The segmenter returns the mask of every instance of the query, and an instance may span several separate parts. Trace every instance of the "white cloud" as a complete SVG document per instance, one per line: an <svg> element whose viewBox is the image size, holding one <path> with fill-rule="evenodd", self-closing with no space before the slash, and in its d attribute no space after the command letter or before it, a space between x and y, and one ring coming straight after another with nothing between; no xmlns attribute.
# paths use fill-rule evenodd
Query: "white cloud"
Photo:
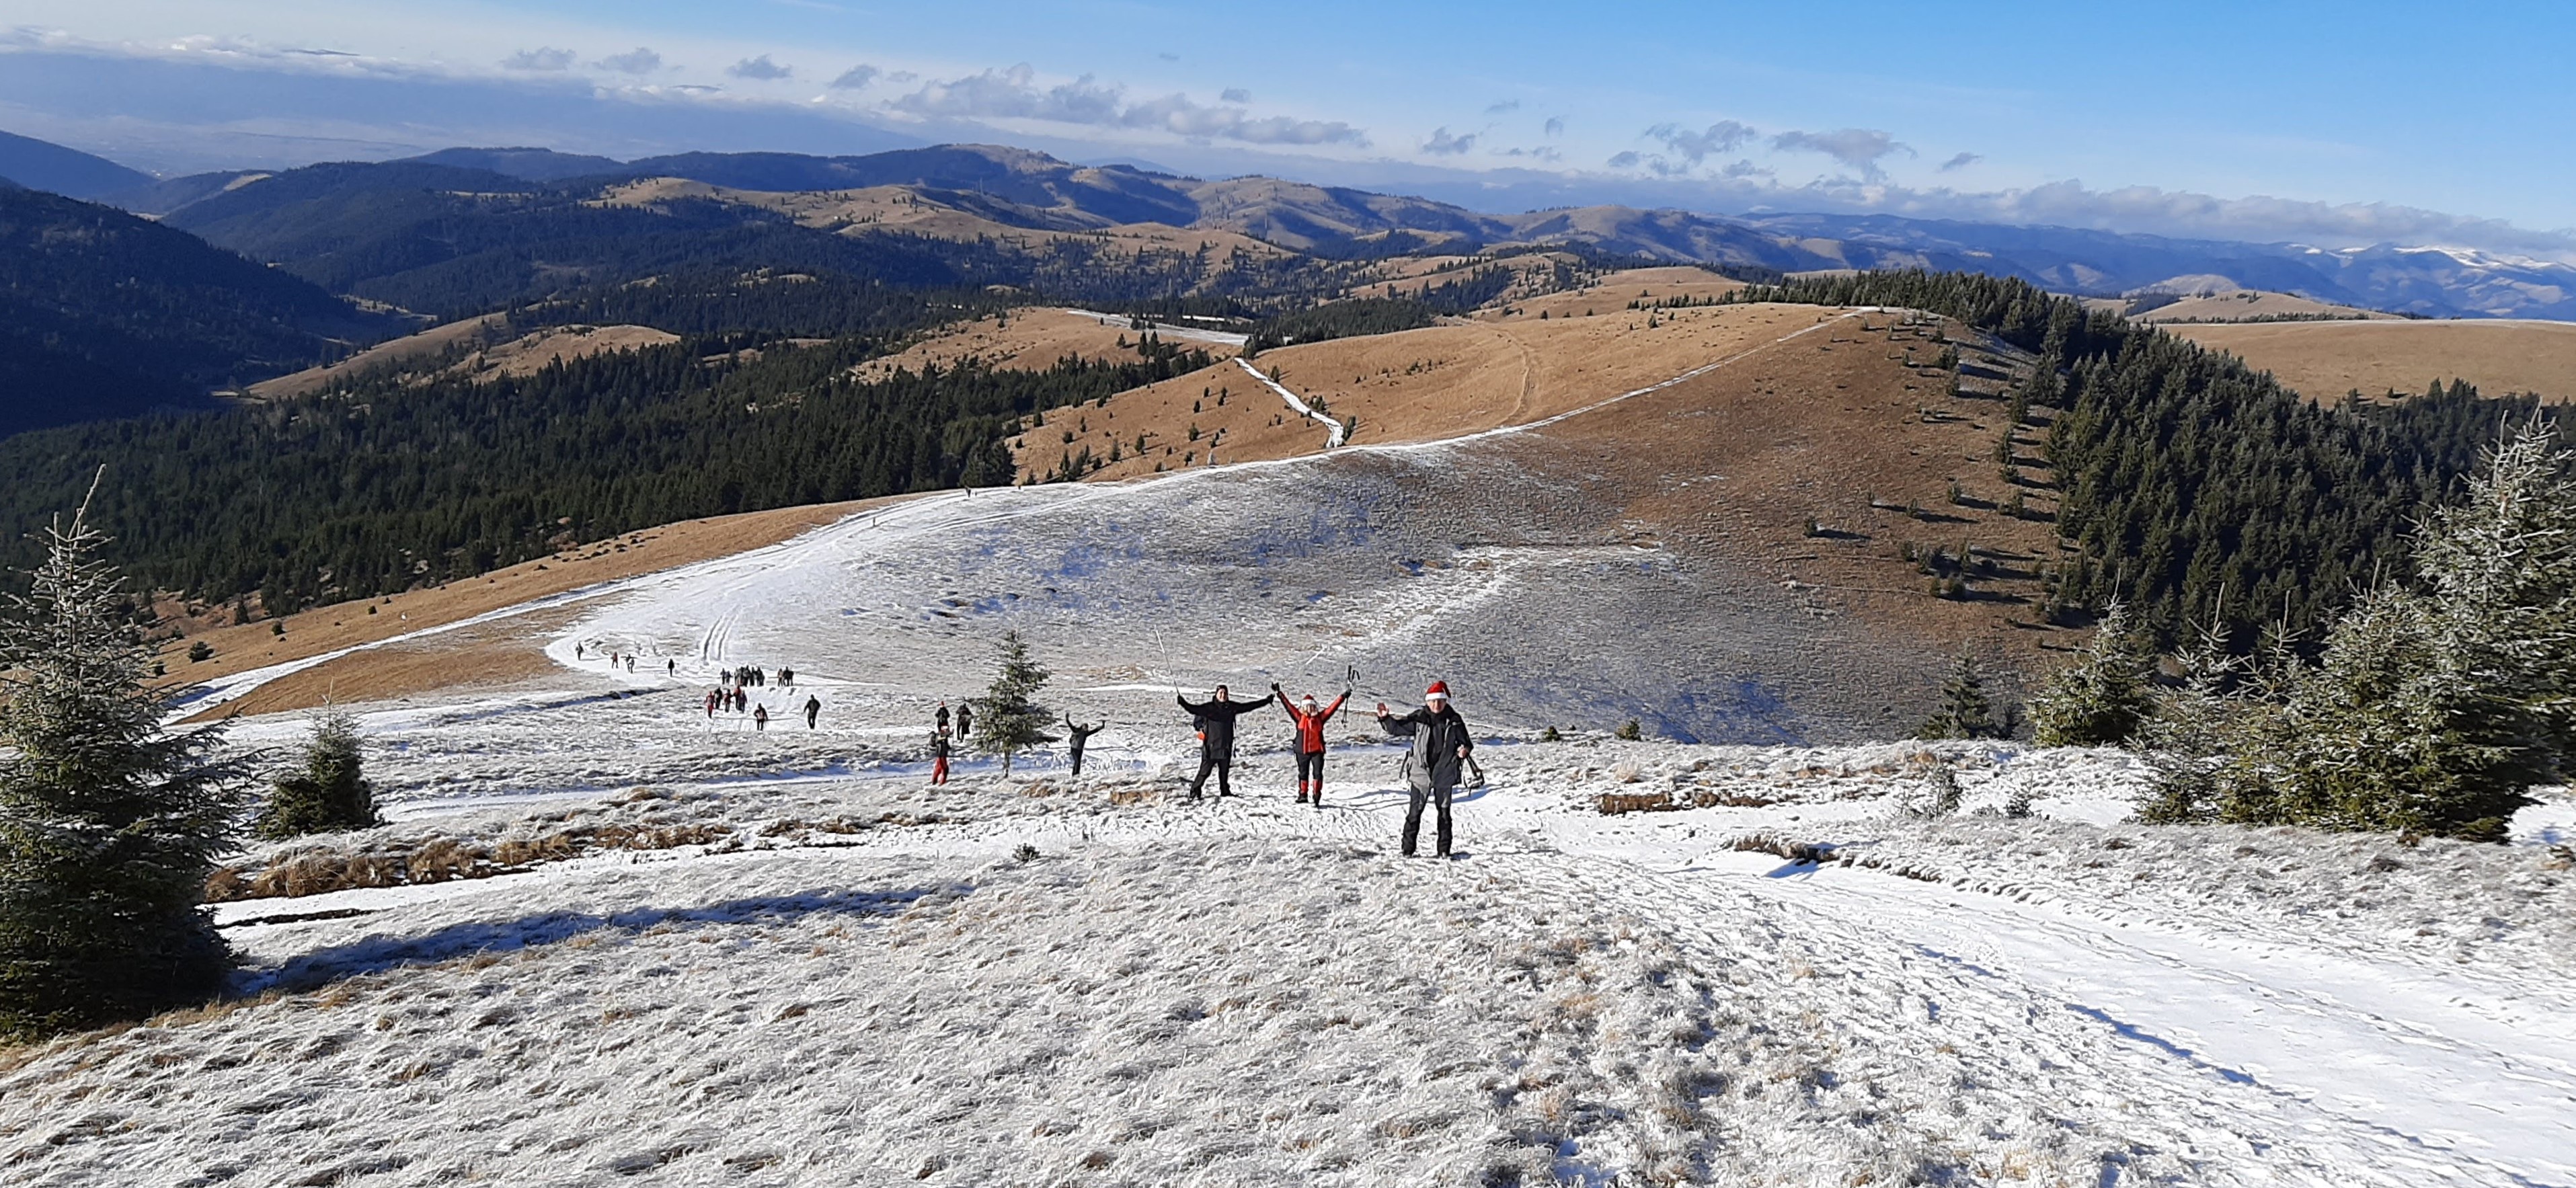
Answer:
<svg viewBox="0 0 2576 1188"><path fill-rule="evenodd" d="M1543 134L1550 137L1562 135L1565 129L1565 122L1562 117L1549 117L1543 126Z"/></svg>
<svg viewBox="0 0 2576 1188"><path fill-rule="evenodd" d="M1635 168L1642 162L1641 154L1632 150L1619 152L1607 159L1605 165L1609 168L1623 170Z"/></svg>
<svg viewBox="0 0 2576 1188"><path fill-rule="evenodd" d="M1885 177L1878 161L1899 152L1912 155L1914 150L1883 131L1855 128L1847 128L1826 132L1785 131L1772 137L1771 145L1777 151L1800 151L1820 153L1858 171L1865 181L1877 181Z"/></svg>
<svg viewBox="0 0 2576 1188"><path fill-rule="evenodd" d="M1477 134L1453 135L1444 126L1435 130L1430 139L1422 144L1422 151L1434 155L1459 155L1472 150L1478 138Z"/></svg>
<svg viewBox="0 0 2576 1188"><path fill-rule="evenodd" d="M663 66L663 61L657 53L649 48L639 47L625 53L605 57L594 63L597 67L625 74L641 76L659 71Z"/></svg>
<svg viewBox="0 0 2576 1188"><path fill-rule="evenodd" d="M1723 120L1698 131L1685 130L1670 122L1647 129L1645 135L1662 143L1682 158L1687 167L1698 167L1707 157L1730 153L1755 139L1760 134L1753 127L1733 120Z"/></svg>
<svg viewBox="0 0 2576 1188"><path fill-rule="evenodd" d="M1946 160L1937 167L1939 172L1952 172L1980 162L1984 159L1980 154L1963 151Z"/></svg>
<svg viewBox="0 0 2576 1188"><path fill-rule="evenodd" d="M1486 115L1498 115L1517 111L1521 106L1521 102L1516 99L1497 102L1489 105L1484 110Z"/></svg>
<svg viewBox="0 0 2576 1188"><path fill-rule="evenodd" d="M744 59L727 68L726 73L732 77L764 81L784 79L792 76L792 68L776 64L766 53L753 58Z"/></svg>
<svg viewBox="0 0 2576 1188"><path fill-rule="evenodd" d="M503 68L507 70L529 72L555 72L569 69L577 56L570 50L551 47L540 47L535 49L518 51L502 61Z"/></svg>
<svg viewBox="0 0 2576 1188"><path fill-rule="evenodd" d="M1220 97L1222 102L1241 104L1249 104L1252 100L1251 93L1245 88L1227 88L1221 92Z"/></svg>
<svg viewBox="0 0 2576 1188"><path fill-rule="evenodd" d="M1240 107L1203 105L1180 93L1128 103L1122 86L1099 83L1092 75L1041 88L1030 65L1020 64L1005 70L992 70L945 81L933 81L891 103L893 109L918 116L975 119L1020 119L1080 125L1161 131L1192 139L1221 139L1268 145L1368 144L1365 134L1347 123L1252 116Z"/></svg>
<svg viewBox="0 0 2576 1188"><path fill-rule="evenodd" d="M855 90L867 87L883 74L881 70L873 65L859 64L851 67L833 80L829 85L832 90Z"/></svg>

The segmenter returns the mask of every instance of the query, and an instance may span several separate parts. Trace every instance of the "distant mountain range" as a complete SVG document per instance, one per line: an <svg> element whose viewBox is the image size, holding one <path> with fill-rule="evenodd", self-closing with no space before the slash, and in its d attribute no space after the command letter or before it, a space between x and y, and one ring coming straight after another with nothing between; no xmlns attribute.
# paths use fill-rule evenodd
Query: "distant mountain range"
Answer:
<svg viewBox="0 0 2576 1188"><path fill-rule="evenodd" d="M2111 295L2155 288L2182 277L2216 277L2247 287L2420 316L2576 318L2576 266L2465 249L2392 245L2339 249L1875 216L1789 214L1738 217L1604 205L1496 215L1432 200L1262 177L1202 180L1123 165L1082 166L1014 147L959 145L834 157L781 153L690 153L626 161L533 148L457 148L381 165L331 165L271 174L230 172L154 181L94 157L44 145L67 157L51 170L9 168L43 141L0 140L0 176L60 192L95 194L132 211L204 228L217 221L190 209L223 198L238 217L241 191L274 187L247 204L262 205L299 190L297 177L322 168L358 207L385 201L356 192L414 190L442 169L499 178L513 190L595 188L644 178L673 177L744 191L791 192L897 187L1003 225L1038 230L1084 230L1148 223L1239 232L1305 254L1340 259L1539 246L1779 272L1900 267L1968 270L2017 277L2071 294Z"/></svg>

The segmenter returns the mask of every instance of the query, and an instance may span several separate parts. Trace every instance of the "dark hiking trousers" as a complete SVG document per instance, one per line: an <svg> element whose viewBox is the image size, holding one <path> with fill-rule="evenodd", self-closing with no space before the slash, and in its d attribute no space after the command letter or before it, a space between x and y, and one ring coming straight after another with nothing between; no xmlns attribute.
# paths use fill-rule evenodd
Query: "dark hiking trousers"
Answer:
<svg viewBox="0 0 2576 1188"><path fill-rule="evenodd" d="M1313 794L1319 801L1322 789L1325 752L1299 752L1296 757L1299 784L1303 787L1311 782Z"/></svg>
<svg viewBox="0 0 2576 1188"><path fill-rule="evenodd" d="M1200 798L1207 778L1211 771L1217 775L1220 796L1230 796L1230 780L1231 754L1203 750L1202 764L1191 784L1190 796L1194 799Z"/></svg>
<svg viewBox="0 0 2576 1188"><path fill-rule="evenodd" d="M1445 857L1450 853L1452 841L1452 817L1451 808L1454 786L1439 786L1428 792L1418 789L1411 791L1401 839L1401 854L1406 857L1415 856L1417 840L1426 802L1437 802L1436 855Z"/></svg>
<svg viewBox="0 0 2576 1188"><path fill-rule="evenodd" d="M1076 747L1070 751L1071 769L1070 775L1077 777L1081 774L1084 754L1083 748Z"/></svg>

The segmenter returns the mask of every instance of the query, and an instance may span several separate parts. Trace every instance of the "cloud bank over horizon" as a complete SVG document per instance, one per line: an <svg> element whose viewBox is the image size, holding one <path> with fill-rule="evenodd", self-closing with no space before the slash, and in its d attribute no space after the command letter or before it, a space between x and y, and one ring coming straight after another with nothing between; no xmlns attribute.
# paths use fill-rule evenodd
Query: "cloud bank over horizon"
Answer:
<svg viewBox="0 0 2576 1188"><path fill-rule="evenodd" d="M2337 247L2390 243L2463 247L2576 263L2576 233L2389 202L2216 195L2145 184L2090 187L2074 177L1977 189L1951 183L1996 172L1986 145L1918 147L1888 130L1859 125L1806 129L1741 118L1638 121L1624 147L1587 158L1564 113L1483 96L1446 122L1374 126L1289 104L1261 107L1238 78L1208 90L1143 88L1093 74L1049 75L1026 63L958 69L875 54L855 65L848 53L621 40L590 46L555 35L456 59L422 60L234 37L109 42L23 28L1 32L0 125L166 173L402 156L460 144L524 144L631 158L676 150L866 152L919 143L979 141L1020 145L1075 160L1145 161L1192 175L1274 174L1302 181L1389 189L1496 211L1593 204L1667 206L1714 214L1873 214Z"/></svg>

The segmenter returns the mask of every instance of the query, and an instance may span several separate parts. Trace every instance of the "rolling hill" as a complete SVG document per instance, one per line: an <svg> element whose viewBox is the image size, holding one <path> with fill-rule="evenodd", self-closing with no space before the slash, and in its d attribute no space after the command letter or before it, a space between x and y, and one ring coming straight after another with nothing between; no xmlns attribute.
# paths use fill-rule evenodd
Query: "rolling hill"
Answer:
<svg viewBox="0 0 2576 1188"><path fill-rule="evenodd" d="M152 176L97 156L41 140L0 131L0 178L22 186L81 199L91 199L153 183Z"/></svg>
<svg viewBox="0 0 2576 1188"><path fill-rule="evenodd" d="M2554 402L2576 401L2576 323L2529 320L2342 320L2227 324L2172 324L2165 327L2171 334L2236 355L2310 399L2332 402L2356 391L2367 397L2412 396L2434 384L2463 379L2488 395L2535 394Z"/></svg>
<svg viewBox="0 0 2576 1188"><path fill-rule="evenodd" d="M0 347L0 433L207 404L207 393L309 366L403 327L401 320L361 310L304 280L211 246L189 234L109 208L32 189L0 190Z"/></svg>

